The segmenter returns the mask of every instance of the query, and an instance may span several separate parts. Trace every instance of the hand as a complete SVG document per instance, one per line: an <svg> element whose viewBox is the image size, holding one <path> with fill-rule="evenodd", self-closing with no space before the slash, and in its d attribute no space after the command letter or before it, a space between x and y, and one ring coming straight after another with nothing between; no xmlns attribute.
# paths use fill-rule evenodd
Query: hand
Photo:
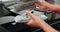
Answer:
<svg viewBox="0 0 60 32"><path fill-rule="evenodd" d="M26 12L32 19L32 20L26 23L28 25L32 27L35 27L40 28L40 21L42 21L42 20L38 18L31 13L27 11Z"/></svg>
<svg viewBox="0 0 60 32"><path fill-rule="evenodd" d="M49 11L49 13L51 9L49 7L41 5L37 3L34 4L36 5L34 6L39 7L40 10L45 11Z"/></svg>
<svg viewBox="0 0 60 32"><path fill-rule="evenodd" d="M38 18L28 11L25 12L32 18L32 20L26 23L28 25L32 27L40 28L44 30L46 32L59 32L50 26L45 22Z"/></svg>

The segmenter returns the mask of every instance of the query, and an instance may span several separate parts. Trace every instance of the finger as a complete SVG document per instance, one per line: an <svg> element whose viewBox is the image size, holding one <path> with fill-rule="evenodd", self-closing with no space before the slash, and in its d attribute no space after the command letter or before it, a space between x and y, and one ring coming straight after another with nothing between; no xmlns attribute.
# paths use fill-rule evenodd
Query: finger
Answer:
<svg viewBox="0 0 60 32"><path fill-rule="evenodd" d="M33 20L37 20L37 17L30 12L29 11L25 11Z"/></svg>
<svg viewBox="0 0 60 32"><path fill-rule="evenodd" d="M39 7L43 6L37 3L33 4L38 7Z"/></svg>
<svg viewBox="0 0 60 32"><path fill-rule="evenodd" d="M34 4L36 5L34 6L39 7L40 10L44 10L44 6L41 5L37 3Z"/></svg>
<svg viewBox="0 0 60 32"><path fill-rule="evenodd" d="M24 22L24 24L29 25L34 21L32 20L31 20L27 22Z"/></svg>
<svg viewBox="0 0 60 32"><path fill-rule="evenodd" d="M49 11L50 9L48 7L41 5L37 3L35 3L35 6L39 7L39 9L41 9L43 11Z"/></svg>
<svg viewBox="0 0 60 32"><path fill-rule="evenodd" d="M27 21L27 25L28 25L32 24L30 23L34 21L32 20L28 22Z"/></svg>
<svg viewBox="0 0 60 32"><path fill-rule="evenodd" d="M30 12L29 11L25 11L32 19L32 20L38 24L39 25L40 25L40 21L42 21L42 20L38 18ZM31 22L30 21L30 23L31 23ZM29 24L29 23L28 22L28 24Z"/></svg>

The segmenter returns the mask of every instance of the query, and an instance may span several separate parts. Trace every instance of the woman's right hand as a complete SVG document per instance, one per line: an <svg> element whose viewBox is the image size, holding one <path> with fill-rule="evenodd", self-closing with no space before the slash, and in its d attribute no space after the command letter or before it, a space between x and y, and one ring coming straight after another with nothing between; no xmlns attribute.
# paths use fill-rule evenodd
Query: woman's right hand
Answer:
<svg viewBox="0 0 60 32"><path fill-rule="evenodd" d="M40 28L40 21L43 21L37 17L30 12L29 11L25 11L28 15L29 16L33 19L32 20L28 22L24 23L32 27Z"/></svg>
<svg viewBox="0 0 60 32"><path fill-rule="evenodd" d="M30 12L29 11L25 11L31 18L32 20L28 22L26 22L26 24L32 27L40 28L44 30L46 32L59 32L53 28L45 22L34 15Z"/></svg>

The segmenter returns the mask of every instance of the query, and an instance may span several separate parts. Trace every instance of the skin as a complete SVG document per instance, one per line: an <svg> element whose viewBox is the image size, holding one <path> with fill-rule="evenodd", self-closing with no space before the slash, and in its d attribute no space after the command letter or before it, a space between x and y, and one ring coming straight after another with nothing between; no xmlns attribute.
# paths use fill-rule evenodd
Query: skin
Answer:
<svg viewBox="0 0 60 32"><path fill-rule="evenodd" d="M60 6L58 5L54 5L49 3L44 0L38 0L41 4L41 5L37 3L35 3L35 6L39 7L41 10L48 11L54 12L60 14Z"/></svg>
<svg viewBox="0 0 60 32"><path fill-rule="evenodd" d="M38 18L34 15L28 11L24 11L32 18L32 20L26 23L28 25L32 27L35 27L43 29L45 32L59 32L53 28L47 24L47 23L42 20Z"/></svg>
<svg viewBox="0 0 60 32"><path fill-rule="evenodd" d="M45 22L42 20L38 18L34 15L28 11L25 11L28 15L29 16L33 19L32 20L26 23L28 25L32 27L35 27L43 29L45 32L59 32L57 30L53 28ZM40 5L37 3L34 4L39 7L39 9L43 10L48 11L54 12L60 14L60 6L51 4L46 2L45 0L37 0L42 4Z"/></svg>

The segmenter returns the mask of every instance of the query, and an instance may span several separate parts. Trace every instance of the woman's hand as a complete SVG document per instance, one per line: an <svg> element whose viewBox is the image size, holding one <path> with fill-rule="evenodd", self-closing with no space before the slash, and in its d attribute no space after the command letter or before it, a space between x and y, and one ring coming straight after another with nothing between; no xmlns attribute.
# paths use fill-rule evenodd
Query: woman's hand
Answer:
<svg viewBox="0 0 60 32"><path fill-rule="evenodd" d="M39 7L40 10L49 11L50 9L48 7L41 5L37 3L34 4L36 5L34 6Z"/></svg>
<svg viewBox="0 0 60 32"><path fill-rule="evenodd" d="M32 27L35 27L40 28L40 21L42 21L42 20L38 18L34 15L28 11L25 12L32 18L32 20L26 23L28 25Z"/></svg>
<svg viewBox="0 0 60 32"><path fill-rule="evenodd" d="M32 20L26 23L28 25L32 27L35 27L43 29L45 32L59 32L50 26L45 22L38 18L28 11L25 12L32 18Z"/></svg>
<svg viewBox="0 0 60 32"><path fill-rule="evenodd" d="M53 5L49 3L44 0L37 0L41 3L39 4L40 3L35 3L35 5L37 8L38 6L40 10L45 11L52 12L53 9L54 11L54 6Z"/></svg>

